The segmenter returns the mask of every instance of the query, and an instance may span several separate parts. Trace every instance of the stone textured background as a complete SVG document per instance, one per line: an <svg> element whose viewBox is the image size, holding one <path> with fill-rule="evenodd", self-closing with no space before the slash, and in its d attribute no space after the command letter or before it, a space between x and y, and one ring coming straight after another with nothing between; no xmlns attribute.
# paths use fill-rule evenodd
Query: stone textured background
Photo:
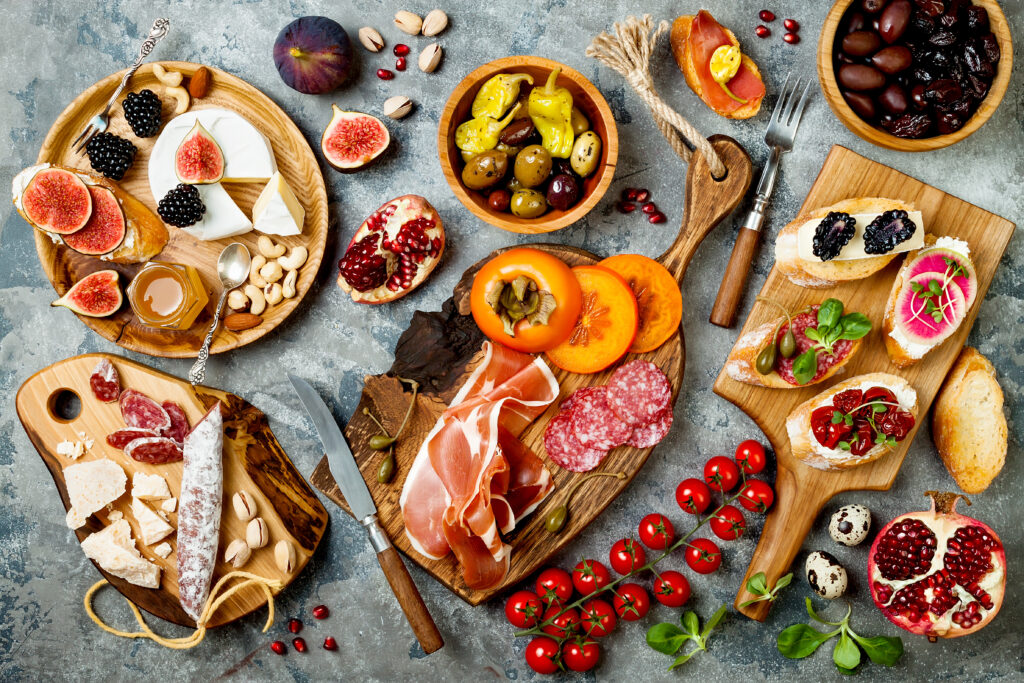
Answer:
<svg viewBox="0 0 1024 683"><path fill-rule="evenodd" d="M325 14L345 25L352 37L366 23L380 28L390 47L402 37L391 26L392 14L406 6L361 0L318 2L83 0L8 0L0 8L5 37L0 52L0 137L10 142L0 172L5 179L33 161L48 127L76 93L128 63L155 16L168 16L173 28L152 56L203 62L231 71L263 90L290 113L315 147L333 103L378 114L386 96L407 93L419 106L407 120L388 124L400 151L372 170L346 177L328 169L332 235L317 286L287 323L259 343L209 363L208 384L238 393L269 414L276 435L305 475L319 459L320 448L283 375L287 369L309 377L328 398L341 422L354 410L362 376L388 368L394 342L416 308L435 309L466 267L496 247L526 240L478 222L457 202L440 175L435 146L436 125L446 95L472 67L508 54L537 54L561 61L583 72L603 91L618 119L621 149L617 177L605 200L583 221L550 237L603 254L626 251L657 255L669 244L680 221L683 167L657 132L646 109L620 77L582 54L591 37L638 8L632 2L572 0L530 2L450 0L451 26L440 38L447 56L434 76L411 69L391 82L377 81L372 72L394 58L358 51L362 69L350 85L328 96L303 96L286 87L274 70L270 48L279 29L298 15ZM30 227L6 204L0 224L0 388L7 399L0 404L0 679L360 679L533 679L498 601L471 609L417 569L412 572L448 643L442 652L423 658L358 526L331 504L332 524L320 552L278 603L280 619L270 634L261 635L262 613L210 633L200 648L175 654L146 641L125 641L101 633L85 616L80 597L98 576L66 528L52 480L19 425L12 400L19 385L34 371L73 354L95 351L126 353L92 333L68 312L47 307L54 295L37 262ZM675 620L678 613L658 606L644 623L627 625L607 640L603 663L588 679L699 677L708 681L839 679L826 648L805 661L786 661L775 649L775 635L788 624L806 621L802 598L809 592L800 570L806 551L828 547L851 571L854 627L863 634L898 633L873 607L863 579L867 548L837 548L826 536L827 513L845 501L867 503L877 524L924 505L923 490L953 486L926 433L920 435L891 491L847 494L827 507L797 561L798 576L764 626L732 614L705 652L675 674L665 674L669 660L644 646L644 628L657 620ZM1024 375L1022 241L1014 238L969 339L995 362L1005 391L1012 429L1006 470L970 510L1003 534L1012 568L1004 611L982 635L936 644L905 636L907 652L897 668L865 667L860 675L881 681L1021 679L1021 591L1020 450ZM684 282L687 376L672 432L628 490L557 560L567 567L584 555L605 559L610 542L630 533L648 510L674 511L673 487L708 457L758 433L749 419L710 390L736 332L708 325L707 318L739 217L712 233L698 253ZM793 216L832 144L840 143L1019 223L1024 217L1022 194L1024 93L1017 66L1009 93L993 119L970 139L952 148L920 155L889 152L865 143L842 127L819 95L809 107L796 151L786 157L766 229L771 233ZM442 267L418 293L386 307L356 307L332 284L341 247L361 220L386 199L409 191L425 195L447 222L450 247ZM788 71L814 78L816 36L829 2L704 0L721 21L735 30L775 91ZM654 79L666 99L706 133L724 132L740 140L759 164L766 156L760 141L772 102L751 122L729 122L710 113L685 86L664 41L655 56ZM730 604L758 534L757 524L747 538L726 546L724 568L711 577L693 577L693 608L706 617L724 601ZM613 201L625 186L646 186L669 218L661 227L613 212ZM293 614L304 616L310 653L279 658L266 647ZM696 11L698 2L645 2L658 20ZM119 596L110 590L98 601L100 610L125 628L130 620ZM770 41L753 37L757 11L770 4L778 16ZM788 15L801 21L803 42L795 47L781 42L781 19ZM771 266L770 249L761 249L748 291L756 291ZM190 362L127 355L185 377ZM1003 4L1021 41L1024 7L1015 0ZM308 610L320 602L333 608L330 620L314 623ZM335 635L342 651L327 653L318 647L324 635ZM434 4L411 0L407 8L425 14ZM427 39L404 39L417 52Z"/></svg>

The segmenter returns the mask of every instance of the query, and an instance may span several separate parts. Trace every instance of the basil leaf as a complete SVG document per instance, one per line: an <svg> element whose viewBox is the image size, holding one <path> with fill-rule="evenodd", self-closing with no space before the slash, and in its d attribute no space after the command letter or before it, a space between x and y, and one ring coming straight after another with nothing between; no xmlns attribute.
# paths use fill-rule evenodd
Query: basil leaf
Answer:
<svg viewBox="0 0 1024 683"><path fill-rule="evenodd" d="M699 632L699 619L695 612L691 611L686 611L681 618L681 622L685 631L690 634L696 636Z"/></svg>
<svg viewBox="0 0 1024 683"><path fill-rule="evenodd" d="M837 325L829 329L824 342L830 349L833 344L842 336L843 330L841 325Z"/></svg>
<svg viewBox="0 0 1024 683"><path fill-rule="evenodd" d="M825 642L832 638L838 631L831 633L823 633L805 624L795 624L783 630L777 638L777 648L782 655L791 659L799 659L807 657L812 654Z"/></svg>
<svg viewBox="0 0 1024 683"><path fill-rule="evenodd" d="M856 312L843 316L840 321L840 325L842 332L838 339L849 340L855 340L865 337L873 328L870 320L866 315Z"/></svg>
<svg viewBox="0 0 1024 683"><path fill-rule="evenodd" d="M805 385L813 379L817 372L817 351L812 348L799 355L795 360L792 367L794 377L799 385Z"/></svg>
<svg viewBox="0 0 1024 683"><path fill-rule="evenodd" d="M818 329L814 328L808 327L803 332L806 337L815 341L820 341L820 337Z"/></svg>
<svg viewBox="0 0 1024 683"><path fill-rule="evenodd" d="M857 645L850 637L844 628L833 651L833 661L840 670L845 669L852 670L859 666L861 659L861 653Z"/></svg>
<svg viewBox="0 0 1024 683"><path fill-rule="evenodd" d="M727 611L727 605L723 604L709 619L705 625L701 635L702 638L707 638L714 628L721 622Z"/></svg>
<svg viewBox="0 0 1024 683"><path fill-rule="evenodd" d="M695 649L690 652L682 655L675 660L669 668L668 671L671 671L685 663L695 654L701 650Z"/></svg>
<svg viewBox="0 0 1024 683"><path fill-rule="evenodd" d="M749 579L747 583L747 588L750 593L757 595L763 595L768 592L768 588L766 580L766 576L764 572L758 572Z"/></svg>
<svg viewBox="0 0 1024 683"><path fill-rule="evenodd" d="M840 320L843 310L843 303L839 300L835 298L828 298L820 306L817 314L818 328L831 328Z"/></svg>
<svg viewBox="0 0 1024 683"><path fill-rule="evenodd" d="M859 636L851 631L850 635L859 643L873 663L888 666L894 666L903 654L904 650L902 641L900 637L891 637L879 636L867 638Z"/></svg>
<svg viewBox="0 0 1024 683"><path fill-rule="evenodd" d="M669 623L658 623L651 627L646 634L646 642L653 649L667 655L672 655L676 653L688 639L692 638L692 636L683 632L679 627Z"/></svg>

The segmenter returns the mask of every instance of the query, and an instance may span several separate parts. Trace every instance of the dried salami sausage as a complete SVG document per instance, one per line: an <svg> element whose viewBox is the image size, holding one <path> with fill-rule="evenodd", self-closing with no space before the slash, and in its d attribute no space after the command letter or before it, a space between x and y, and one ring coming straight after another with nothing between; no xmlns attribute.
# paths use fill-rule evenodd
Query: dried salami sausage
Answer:
<svg viewBox="0 0 1024 683"><path fill-rule="evenodd" d="M603 387L597 387L595 391L579 397L569 412L574 436L583 446L599 450L607 450L625 443L632 433L632 427L617 417L606 399L607 390Z"/></svg>
<svg viewBox="0 0 1024 683"><path fill-rule="evenodd" d="M114 448L123 449L134 440L149 437L155 437L159 435L151 430L129 428L118 430L106 437L107 444Z"/></svg>
<svg viewBox="0 0 1024 683"><path fill-rule="evenodd" d="M120 380L118 372L112 363L107 358L102 358L97 364L92 373L89 380L91 389L95 397L100 401L109 403L118 400L120 393Z"/></svg>
<svg viewBox="0 0 1024 683"><path fill-rule="evenodd" d="M170 401L165 401L160 405L167 413L171 421L171 426L163 431L162 435L172 439L180 444L182 444L190 429L188 419L183 409L177 403Z"/></svg>
<svg viewBox="0 0 1024 683"><path fill-rule="evenodd" d="M549 421L544 434L544 445L549 459L564 469L575 472L586 472L597 467L609 451L585 447L573 435L570 411L562 411Z"/></svg>
<svg viewBox="0 0 1024 683"><path fill-rule="evenodd" d="M667 377L662 370L649 361L635 360L622 365L614 371L607 385L607 402L618 418L634 427L646 426L656 420L671 404L672 387Z"/></svg>
<svg viewBox="0 0 1024 683"><path fill-rule="evenodd" d="M137 461L152 464L162 464L183 459L183 452L181 447L170 438L159 436L136 438L123 447L124 453Z"/></svg>
<svg viewBox="0 0 1024 683"><path fill-rule="evenodd" d="M120 395L120 407L123 419L129 427L152 430L159 433L171 427L171 418L161 405L141 392L131 389L125 389Z"/></svg>

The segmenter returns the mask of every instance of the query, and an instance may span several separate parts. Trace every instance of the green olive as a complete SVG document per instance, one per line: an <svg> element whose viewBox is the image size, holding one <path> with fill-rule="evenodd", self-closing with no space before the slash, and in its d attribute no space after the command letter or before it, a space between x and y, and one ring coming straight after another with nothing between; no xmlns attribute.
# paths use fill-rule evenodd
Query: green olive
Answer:
<svg viewBox="0 0 1024 683"><path fill-rule="evenodd" d="M574 106L571 111L571 123L574 135L578 136L590 129L590 122L582 112L581 110Z"/></svg>
<svg viewBox="0 0 1024 683"><path fill-rule="evenodd" d="M514 175L524 187L535 187L546 181L551 173L552 159L550 152L541 145L534 144L526 147L515 157Z"/></svg>
<svg viewBox="0 0 1024 683"><path fill-rule="evenodd" d="M762 375L768 375L773 371L776 359L776 344L770 343L759 353L756 359L755 366L758 373Z"/></svg>
<svg viewBox="0 0 1024 683"><path fill-rule="evenodd" d="M522 146L514 146L508 145L502 142L499 142L495 149L499 151L504 152L509 158L513 158L517 156L522 149Z"/></svg>
<svg viewBox="0 0 1024 683"><path fill-rule="evenodd" d="M495 149L483 152L472 159L464 168L462 174L463 183L470 189L478 190L490 187L500 182L507 173L509 164L508 155L501 151Z"/></svg>
<svg viewBox="0 0 1024 683"><path fill-rule="evenodd" d="M564 504L550 511L545 520L545 524L547 531L553 534L559 533L564 527L567 520L568 510Z"/></svg>
<svg viewBox="0 0 1024 683"><path fill-rule="evenodd" d="M785 358L791 358L797 351L795 336L791 328L789 328L779 343L779 353Z"/></svg>
<svg viewBox="0 0 1024 683"><path fill-rule="evenodd" d="M370 447L375 450L384 450L390 447L394 443L395 439L382 434L371 436L368 443Z"/></svg>
<svg viewBox="0 0 1024 683"><path fill-rule="evenodd" d="M546 200L543 194L533 189L523 189L515 192L512 197L510 208L513 215L523 218L535 218L544 214L547 209L547 205Z"/></svg>
<svg viewBox="0 0 1024 683"><path fill-rule="evenodd" d="M602 143L601 139L594 131L586 131L576 138L570 158L571 167L574 172L582 177L586 177L594 173L600 160Z"/></svg>
<svg viewBox="0 0 1024 683"><path fill-rule="evenodd" d="M518 179L513 176L506 183L506 187L509 191L513 193L523 189L527 189L520 183Z"/></svg>
<svg viewBox="0 0 1024 683"><path fill-rule="evenodd" d="M393 450L389 450L387 454L384 457L378 469L377 478L378 482L382 484L388 484L393 478L396 465Z"/></svg>

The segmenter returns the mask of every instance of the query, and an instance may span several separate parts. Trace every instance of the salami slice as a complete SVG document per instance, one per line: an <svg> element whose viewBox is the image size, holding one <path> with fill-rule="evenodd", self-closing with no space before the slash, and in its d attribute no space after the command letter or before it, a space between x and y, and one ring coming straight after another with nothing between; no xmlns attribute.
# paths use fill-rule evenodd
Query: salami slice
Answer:
<svg viewBox="0 0 1024 683"><path fill-rule="evenodd" d="M106 441L111 447L123 450L128 444L135 440L150 437L155 437L159 435L151 430L128 428L119 430L107 436Z"/></svg>
<svg viewBox="0 0 1024 683"><path fill-rule="evenodd" d="M669 408L658 418L649 424L641 427L636 427L627 442L628 445L638 448L649 448L654 446L660 442L670 431L673 420L673 411Z"/></svg>
<svg viewBox="0 0 1024 683"><path fill-rule="evenodd" d="M112 363L108 359L104 358L99 361L94 369L89 381L92 392L98 400L108 403L118 400L120 393L120 381L118 372Z"/></svg>
<svg viewBox="0 0 1024 683"><path fill-rule="evenodd" d="M576 403L579 398L600 390L600 387L583 387L576 390L563 401L559 407L561 411L570 411Z"/></svg>
<svg viewBox="0 0 1024 683"><path fill-rule="evenodd" d="M573 435L570 411L562 411L549 421L544 433L544 447L550 460L564 469L575 472L586 472L597 467L609 451L585 447Z"/></svg>
<svg viewBox="0 0 1024 683"><path fill-rule="evenodd" d="M570 414L573 434L582 446L599 450L607 450L625 443L632 433L632 427L618 418L611 408L606 398L607 392L605 387L597 387L595 391L579 397L574 404Z"/></svg>
<svg viewBox="0 0 1024 683"><path fill-rule="evenodd" d="M183 449L173 440L162 436L150 436L135 439L124 445L124 453L137 461L152 464L162 464L183 459Z"/></svg>
<svg viewBox="0 0 1024 683"><path fill-rule="evenodd" d="M152 430L159 433L171 426L171 420L166 410L155 401L144 394L132 389L125 389L120 396L120 407L123 419L129 427Z"/></svg>
<svg viewBox="0 0 1024 683"><path fill-rule="evenodd" d="M634 427L645 426L656 420L671 404L671 384L662 370L649 361L635 360L622 365L614 371L607 385L607 402L618 418Z"/></svg>
<svg viewBox="0 0 1024 683"><path fill-rule="evenodd" d="M167 413L171 421L171 426L163 431L162 435L172 439L181 445L190 430L190 426L186 415L181 406L174 402L170 401L165 401L160 405Z"/></svg>
<svg viewBox="0 0 1024 683"><path fill-rule="evenodd" d="M789 359L778 355L775 368L777 373L784 381L796 386L800 386L795 377L793 370L793 366L797 358L809 349L817 345L816 341L806 336L806 330L810 327L816 327L818 306L814 306L811 311L800 314L791 318L796 346L796 351ZM817 366L815 374L810 382L818 381L831 367L842 362L852 351L854 342L847 340L838 340L833 345L831 354L821 353L817 354ZM776 341L780 341L788 331L789 325L784 323L780 328L777 334Z"/></svg>

